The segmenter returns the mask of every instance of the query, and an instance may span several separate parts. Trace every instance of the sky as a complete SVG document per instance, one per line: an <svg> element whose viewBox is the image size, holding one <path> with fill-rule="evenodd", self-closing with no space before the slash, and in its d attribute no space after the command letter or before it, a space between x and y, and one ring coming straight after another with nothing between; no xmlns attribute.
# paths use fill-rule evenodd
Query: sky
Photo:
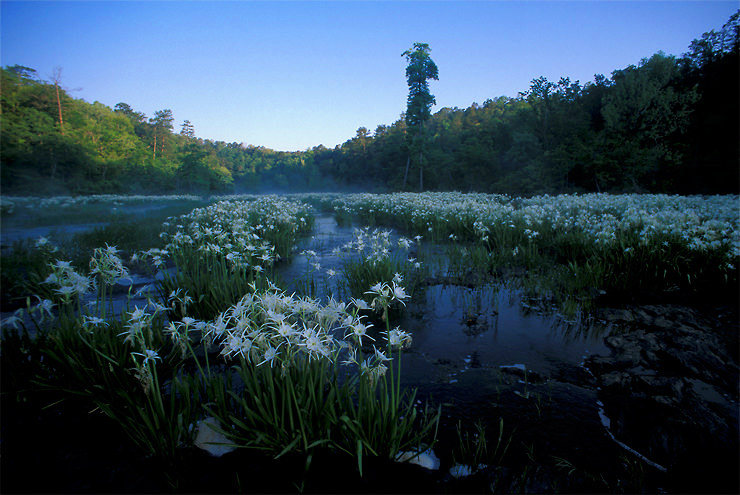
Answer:
<svg viewBox="0 0 740 495"><path fill-rule="evenodd" d="M688 50L690 42L711 29L719 29L740 6L738 0L668 1L384 1L14 1L0 0L0 66L23 65L37 70L39 78L49 80L56 66L62 68L62 84L71 96L111 107L122 101L151 118L157 110L172 109L176 132L184 119L192 121L197 137L288 151L304 150L322 144L330 149L355 136L357 128L393 124L406 109L405 51L416 42L428 43L440 77L429 85L437 100L433 113L444 107L464 108L500 96L515 97L541 75L554 82L565 76L585 84L597 74L609 75L657 52L679 56Z"/></svg>

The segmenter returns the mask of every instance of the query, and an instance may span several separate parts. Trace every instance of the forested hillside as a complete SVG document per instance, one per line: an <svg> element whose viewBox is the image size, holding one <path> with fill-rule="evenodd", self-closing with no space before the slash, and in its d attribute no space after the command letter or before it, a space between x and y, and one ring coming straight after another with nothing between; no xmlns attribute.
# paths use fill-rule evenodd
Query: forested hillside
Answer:
<svg viewBox="0 0 740 495"><path fill-rule="evenodd" d="M686 54L678 57L658 53L626 68L583 84L565 77L556 82L540 76L515 98L499 97L465 108L440 108L430 117L425 131L428 136L424 161L424 189L498 192L524 194L589 191L638 191L692 193L737 193L740 186L739 148L740 28L739 11L718 31L710 31L692 42ZM331 150L321 146L301 152L280 152L262 147L197 138L193 123L175 124L171 110L163 109L150 118L121 102L113 108L73 98L58 80L42 81L33 69L16 65L2 69L0 130L2 194L225 192L233 191L330 189L338 186L365 189L402 189L410 151L404 116L389 125L379 125L373 132L362 126L352 138ZM419 190L418 166L412 164L405 189Z"/></svg>

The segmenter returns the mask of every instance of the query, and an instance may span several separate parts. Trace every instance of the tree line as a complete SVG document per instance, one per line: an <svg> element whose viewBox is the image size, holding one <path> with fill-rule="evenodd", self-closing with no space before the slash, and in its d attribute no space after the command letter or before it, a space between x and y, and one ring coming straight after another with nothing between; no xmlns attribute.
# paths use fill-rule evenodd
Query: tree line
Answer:
<svg viewBox="0 0 740 495"><path fill-rule="evenodd" d="M322 190L345 187L367 190L457 190L526 194L603 191L633 191L686 193L737 193L740 186L739 124L740 52L740 10L719 30L712 30L694 41L680 58L660 52L607 76L599 75L585 84L563 77L556 82L540 76L516 97L497 97L464 109L446 107L430 113L434 100L426 81L438 79L438 69L431 60L429 46L421 42L403 53L407 60L408 106L395 123L377 126L374 131L361 126L353 137L332 149L321 146L298 152L282 152L263 147L197 138L194 124L187 120L176 126L170 109L159 110L151 118L121 102L113 108L73 98L63 86L60 69L44 82L33 69L18 65L2 68L0 102L0 182L3 194L235 192L274 190Z"/></svg>

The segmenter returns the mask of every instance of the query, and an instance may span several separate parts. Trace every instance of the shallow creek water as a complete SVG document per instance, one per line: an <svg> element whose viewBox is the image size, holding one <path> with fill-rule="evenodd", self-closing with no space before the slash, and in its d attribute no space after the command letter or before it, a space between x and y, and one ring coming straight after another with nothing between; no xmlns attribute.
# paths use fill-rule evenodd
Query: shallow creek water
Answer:
<svg viewBox="0 0 740 495"><path fill-rule="evenodd" d="M72 213L62 219L58 218L54 221L50 222L48 218L42 216L40 221L34 216L17 212L12 215L4 216L0 224L0 248L10 248L14 242L26 239L33 240L43 237L53 236L56 242L68 240L75 234L89 231L106 226L114 218L130 219L142 218L149 214L172 207L172 203L168 201L157 202L129 204L96 204L94 216L87 212L82 218Z"/></svg>
<svg viewBox="0 0 740 495"><path fill-rule="evenodd" d="M563 373L565 369L580 366L589 354L607 351L603 341L606 331L603 326L581 322L568 322L556 314L545 315L523 304L518 291L501 285L485 285L476 287L432 282L419 290L409 302L401 320L393 323L413 333L413 345L410 353L423 357L425 361L448 363L462 373L467 369L529 370L536 376L545 377ZM299 243L297 252L314 251L316 255L297 254L290 263L279 265L276 270L278 277L286 283L289 292L300 289L307 272L311 271L316 285L316 296L323 298L336 291L344 257L333 253L334 249L342 246L352 239L352 227L339 227L331 216L318 216L313 236ZM454 383L458 372L453 372L438 381ZM439 246L423 247L426 252L440 253ZM325 275L328 268L338 273L332 277ZM313 263L319 263L320 269L316 269Z"/></svg>
<svg viewBox="0 0 740 495"><path fill-rule="evenodd" d="M53 225L32 227L14 226L7 226L3 225L0 237L0 244L3 248L10 247L14 242L26 239L30 239L34 240L40 237L48 237L53 234L58 239L65 238L69 238L77 233L89 231L99 227L103 227L107 224L100 222L98 223L85 223L62 225Z"/></svg>
<svg viewBox="0 0 740 495"><path fill-rule="evenodd" d="M444 250L443 246L422 245L411 254L438 267L431 282L417 291L408 303L400 320L391 322L412 333L413 341L411 348L403 353L402 383L418 390L417 398L443 405L442 427L452 431L458 420L469 425L479 420L494 430L503 418L507 434L511 434L520 449L523 443L547 456L559 456L591 466L597 471L607 469L595 459L620 448L609 436L608 419L598 401L598 392L583 361L593 354L609 354L603 340L610 330L593 322L568 322L557 314L543 314L524 304L518 291L502 285L487 285L473 287L435 282L446 268L445 259L436 259ZM352 228L337 225L332 217L318 216L313 236L300 242L297 251L313 250L317 255L297 254L290 263L280 265L276 270L280 280L287 281L288 291L299 290L301 281L310 270L316 283L316 296L325 297L336 289L336 279L341 276L343 258L331 253L352 239ZM442 451L454 448L455 439L448 438L448 443L443 439L439 447L441 457L449 454ZM331 278L326 275L327 268L338 273Z"/></svg>

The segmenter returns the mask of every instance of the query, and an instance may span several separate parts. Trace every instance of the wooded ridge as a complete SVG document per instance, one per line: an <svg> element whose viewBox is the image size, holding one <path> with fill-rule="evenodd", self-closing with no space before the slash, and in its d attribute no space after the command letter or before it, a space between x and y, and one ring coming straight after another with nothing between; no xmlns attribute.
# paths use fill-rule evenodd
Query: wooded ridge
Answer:
<svg viewBox="0 0 740 495"><path fill-rule="evenodd" d="M287 191L347 188L379 191L409 189L477 191L522 194L605 191L656 192L691 194L739 193L740 185L740 103L740 10L718 31L712 30L694 41L680 58L659 52L640 62L584 84L565 77L556 82L540 77L516 97L497 97L464 109L442 107L424 121L425 151L418 164L408 158L417 152L414 140L406 138L410 119L405 114L389 125L378 125L373 131L361 126L354 137L330 150L322 145L300 152L281 152L258 146L196 138L194 124L187 120L176 128L171 110L164 109L149 118L123 102L111 107L74 98L63 88L60 73L47 82L39 79L33 69L17 65L3 68L0 101L0 174L2 194L63 194Z"/></svg>

